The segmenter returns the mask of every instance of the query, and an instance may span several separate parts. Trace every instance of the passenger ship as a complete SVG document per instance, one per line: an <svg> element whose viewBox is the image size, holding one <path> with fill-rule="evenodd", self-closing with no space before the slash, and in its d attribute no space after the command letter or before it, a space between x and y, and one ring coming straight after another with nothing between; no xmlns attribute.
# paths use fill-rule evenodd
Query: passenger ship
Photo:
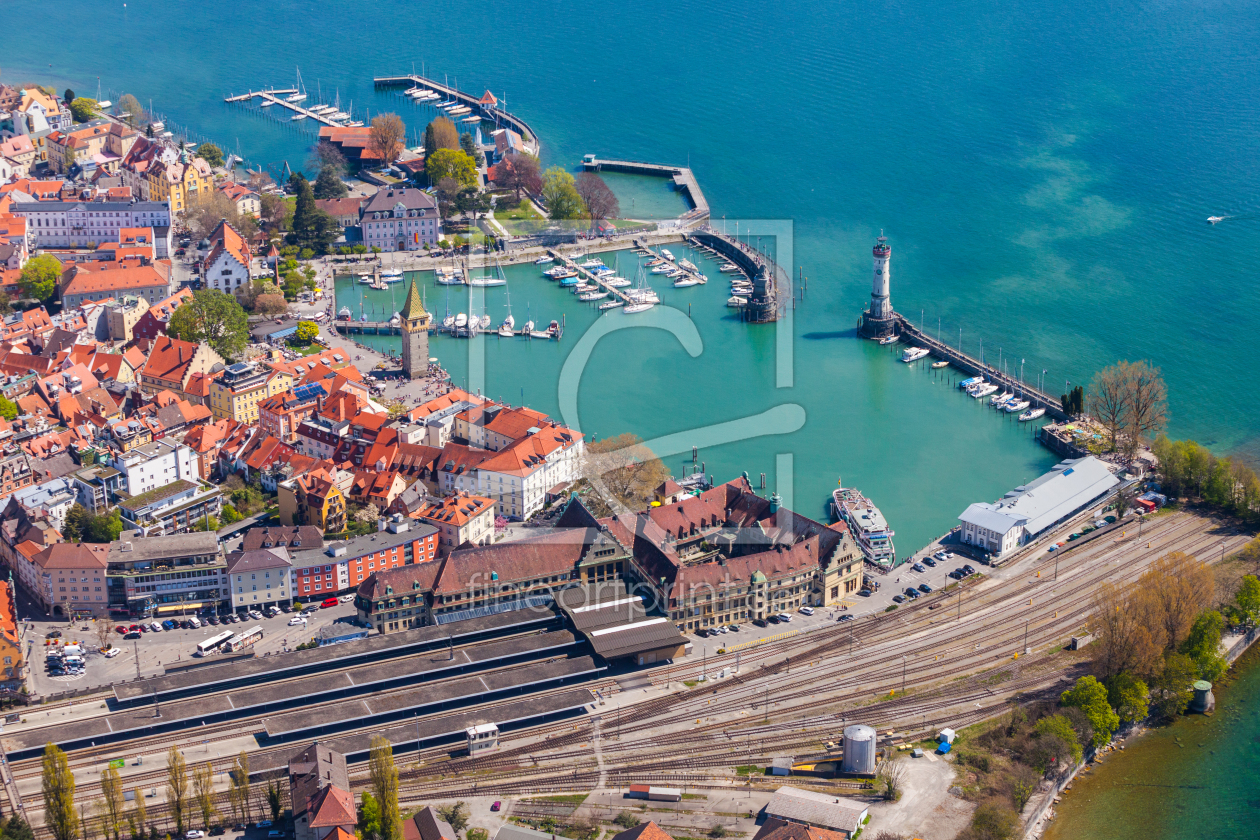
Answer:
<svg viewBox="0 0 1260 840"><path fill-rule="evenodd" d="M836 516L846 523L867 560L885 568L892 568L895 564L894 532L889 526L879 509L856 489L839 486L832 494Z"/></svg>

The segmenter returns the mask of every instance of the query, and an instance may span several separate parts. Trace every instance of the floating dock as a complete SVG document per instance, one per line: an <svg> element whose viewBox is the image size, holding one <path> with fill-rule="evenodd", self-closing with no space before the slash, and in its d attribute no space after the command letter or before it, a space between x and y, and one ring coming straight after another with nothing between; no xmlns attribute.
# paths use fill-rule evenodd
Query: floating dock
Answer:
<svg viewBox="0 0 1260 840"><path fill-rule="evenodd" d="M224 101L228 103L243 103L258 99L262 102L268 102L272 104L281 106L297 114L302 114L308 119L325 126L340 127L347 126L347 122L332 120L320 115L297 103L289 102L282 97L299 92L296 89L266 89L268 90L252 91L245 94L226 97ZM304 122L300 120L292 120L296 122Z"/></svg>

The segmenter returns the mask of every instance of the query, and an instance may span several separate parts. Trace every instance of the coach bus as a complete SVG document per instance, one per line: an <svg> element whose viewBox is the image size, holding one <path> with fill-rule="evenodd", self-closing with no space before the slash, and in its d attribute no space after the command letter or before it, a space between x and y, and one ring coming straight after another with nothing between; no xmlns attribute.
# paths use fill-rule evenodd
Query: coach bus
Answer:
<svg viewBox="0 0 1260 840"><path fill-rule="evenodd" d="M203 657L218 651L234 634L230 631L225 631L216 635L197 644L196 649L193 655L199 657Z"/></svg>
<svg viewBox="0 0 1260 840"><path fill-rule="evenodd" d="M263 635L263 629L259 626L255 626L251 628L235 635L225 642L224 649L229 652L235 652L251 646L260 640Z"/></svg>

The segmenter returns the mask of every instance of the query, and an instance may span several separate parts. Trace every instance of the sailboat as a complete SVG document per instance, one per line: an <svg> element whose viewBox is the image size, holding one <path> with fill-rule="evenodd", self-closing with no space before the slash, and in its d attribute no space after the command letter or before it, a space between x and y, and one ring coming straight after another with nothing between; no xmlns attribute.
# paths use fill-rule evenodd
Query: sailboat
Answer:
<svg viewBox="0 0 1260 840"><path fill-rule="evenodd" d="M624 314L633 314L646 311L658 303L659 299L654 291L646 285L646 275L641 265L637 271L635 285L627 294L629 301L623 308Z"/></svg>
<svg viewBox="0 0 1260 840"><path fill-rule="evenodd" d="M285 97L285 102L296 103L301 102L307 98L307 94L304 87L300 74L300 68L297 68L297 79L295 87L298 88L296 92Z"/></svg>
<svg viewBox="0 0 1260 840"><path fill-rule="evenodd" d="M529 306L527 301L527 320L520 335L528 337L535 329L535 322L529 316Z"/></svg>
<svg viewBox="0 0 1260 840"><path fill-rule="evenodd" d="M514 330L515 322L511 313L510 298L510 289L507 293L507 305L508 313L498 330L498 334L502 337L510 337L514 336Z"/></svg>
<svg viewBox="0 0 1260 840"><path fill-rule="evenodd" d="M474 287L482 287L505 286L507 282L501 265L496 256L495 267L495 271L492 276L472 277L468 278L467 285Z"/></svg>
<svg viewBox="0 0 1260 840"><path fill-rule="evenodd" d="M97 106L98 111L104 111L112 107L112 102L108 100L101 100L101 89L100 80L98 76Z"/></svg>

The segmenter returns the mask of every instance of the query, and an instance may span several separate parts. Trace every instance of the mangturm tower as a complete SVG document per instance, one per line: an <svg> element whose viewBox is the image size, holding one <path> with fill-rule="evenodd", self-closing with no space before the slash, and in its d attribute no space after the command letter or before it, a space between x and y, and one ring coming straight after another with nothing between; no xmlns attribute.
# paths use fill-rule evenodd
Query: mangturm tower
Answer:
<svg viewBox="0 0 1260 840"><path fill-rule="evenodd" d="M402 345L402 366L405 377L413 379L422 377L427 373L429 356L429 330L431 315L425 310L414 277L410 286L408 295L400 313Z"/></svg>
<svg viewBox="0 0 1260 840"><path fill-rule="evenodd" d="M890 302L890 284L889 267L891 250L882 231L873 249L874 271L870 307L863 313L859 326L860 335L870 338L879 338L896 333L896 317Z"/></svg>

